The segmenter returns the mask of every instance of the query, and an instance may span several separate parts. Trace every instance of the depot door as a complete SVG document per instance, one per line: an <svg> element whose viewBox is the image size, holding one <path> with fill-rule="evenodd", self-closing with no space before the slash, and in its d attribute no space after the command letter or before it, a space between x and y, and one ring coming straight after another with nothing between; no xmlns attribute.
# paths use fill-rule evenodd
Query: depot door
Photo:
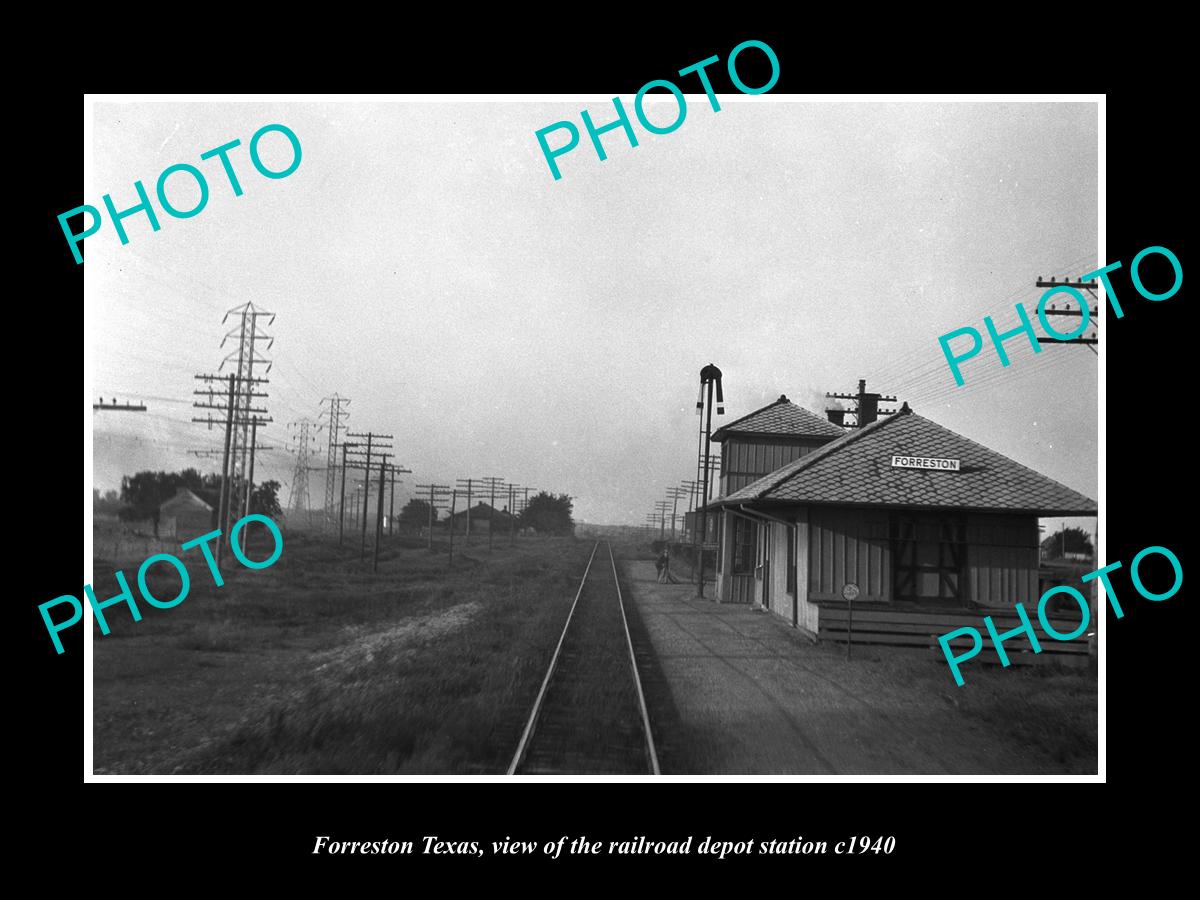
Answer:
<svg viewBox="0 0 1200 900"><path fill-rule="evenodd" d="M894 597L899 602L959 605L964 597L964 567L965 559L964 524L961 517L948 515L895 513L891 519Z"/></svg>

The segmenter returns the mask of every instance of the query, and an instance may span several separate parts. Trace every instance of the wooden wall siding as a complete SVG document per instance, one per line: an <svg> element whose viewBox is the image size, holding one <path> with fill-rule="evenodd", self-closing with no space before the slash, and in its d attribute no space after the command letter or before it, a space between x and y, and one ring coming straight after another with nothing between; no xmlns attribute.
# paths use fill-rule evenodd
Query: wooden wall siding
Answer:
<svg viewBox="0 0 1200 900"><path fill-rule="evenodd" d="M753 573L745 575L731 575L729 581L729 598L722 598L723 602L749 604L755 602L758 591L758 582Z"/></svg>
<svg viewBox="0 0 1200 900"><path fill-rule="evenodd" d="M860 602L891 601L891 552L888 539L888 514L882 511L811 507L809 523L809 601L841 600L841 590L847 582L855 582L860 588Z"/></svg>
<svg viewBox="0 0 1200 900"><path fill-rule="evenodd" d="M720 483L720 495L725 496L751 483L759 478L812 451L817 445L758 443L731 438L726 441L722 448Z"/></svg>
<svg viewBox="0 0 1200 900"><path fill-rule="evenodd" d="M815 641L819 633L819 606L809 602L809 569L810 561L809 520L809 511L807 507L801 507L797 512L795 531L797 544L796 553L797 573L796 586L797 594L796 627L807 632Z"/></svg>
<svg viewBox="0 0 1200 900"><path fill-rule="evenodd" d="M892 606L863 608L856 602L852 613L851 642L855 645L871 645L922 652L947 665L937 637L962 627L973 627L983 635L984 644L980 654L963 665L968 668L971 663L980 661L1001 664L992 645L980 612L955 611L916 613ZM1035 654L1027 637L1023 635L1004 641L1004 647L1012 666L1047 663L1084 664L1089 657L1089 645L1086 634L1069 641L1057 641L1044 634L1036 616L1031 616L1041 652ZM818 637L822 641L845 644L850 616L845 602L836 605L824 604L820 610ZM990 612L996 630L1002 634L1022 624L1015 613ZM1077 628L1080 620L1077 614L1074 618L1050 619L1051 626L1060 633L1071 633ZM957 656L973 646L972 636L966 635L950 641L951 651Z"/></svg>
<svg viewBox="0 0 1200 900"><path fill-rule="evenodd" d="M774 523L765 526L766 538L771 542L770 553L770 576L771 582L768 597L770 610L782 617L790 624L792 622L794 595L787 591L788 528Z"/></svg>
<svg viewBox="0 0 1200 900"><path fill-rule="evenodd" d="M1011 608L1019 602L1036 604L1039 597L1039 537L1036 517L974 514L967 517L966 530L969 599L982 606Z"/></svg>

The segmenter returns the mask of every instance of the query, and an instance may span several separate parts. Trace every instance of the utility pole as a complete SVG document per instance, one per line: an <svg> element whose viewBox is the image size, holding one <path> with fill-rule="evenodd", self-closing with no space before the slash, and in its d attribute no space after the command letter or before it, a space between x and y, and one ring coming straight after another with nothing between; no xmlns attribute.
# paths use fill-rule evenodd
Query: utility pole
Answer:
<svg viewBox="0 0 1200 900"><path fill-rule="evenodd" d="M225 427L221 498L219 502L218 525L221 535L218 544L218 565L221 558L221 547L227 541L235 507L236 459L235 453L238 431L242 426L270 420L259 416L267 410L249 405L255 397L266 397L265 393L254 390L255 385L265 383L266 379L254 378L247 384L242 384L235 372L228 375L198 374L194 379L210 384L209 388L194 390L194 394L207 398L206 402L194 401L192 407L224 413L219 419L210 412L202 417L193 417L191 421L207 425L210 431L214 424ZM228 383L228 395L222 399L220 392L210 385L217 382Z"/></svg>
<svg viewBox="0 0 1200 900"><path fill-rule="evenodd" d="M351 433L347 432L346 437L356 439L360 448L362 446L361 439L366 439L365 452L365 458L361 460L355 460L354 468L362 468L364 472L364 498L361 508L361 531L360 558L365 560L365 550L369 502L371 460L373 452L377 450L382 451L393 450L392 444L386 442L395 438L389 434L377 434L373 432L359 433ZM380 490L384 489L381 482Z"/></svg>
<svg viewBox="0 0 1200 900"><path fill-rule="evenodd" d="M522 517L524 515L528 507L529 499L529 494L532 489L527 486L523 488L524 497L521 509Z"/></svg>
<svg viewBox="0 0 1200 900"><path fill-rule="evenodd" d="M681 482L681 488L686 490L689 500L687 513L685 513L685 527L687 522L687 515L695 513L696 505L695 501L699 487L699 482L692 480L685 480ZM691 538L696 529L696 520L697 516L693 515L690 531L686 536Z"/></svg>
<svg viewBox="0 0 1200 900"><path fill-rule="evenodd" d="M258 419L254 417L251 422L251 438L249 448L249 467L247 480L246 484L244 508L243 516L249 516L254 479L254 466L255 460L256 438Z"/></svg>
<svg viewBox="0 0 1200 900"><path fill-rule="evenodd" d="M458 493L458 489L452 489L449 522L449 540L448 567L452 568L453 562L454 526L454 517Z"/></svg>
<svg viewBox="0 0 1200 900"><path fill-rule="evenodd" d="M664 501L656 501L654 508L659 517L660 525L660 540L665 539L665 516L666 510L672 505Z"/></svg>
<svg viewBox="0 0 1200 900"><path fill-rule="evenodd" d="M388 468L387 461L388 453L383 453L380 465L380 487L378 493L376 526L375 531L375 542L372 569L373 573L378 571L379 550L382 537L382 523L384 488Z"/></svg>
<svg viewBox="0 0 1200 900"><path fill-rule="evenodd" d="M417 485L415 490L428 493L428 549L433 552L434 546L433 535L437 512L439 505L444 505L444 498L451 493L451 488L445 485L432 483L425 485ZM450 525L452 530L453 524L452 519Z"/></svg>
<svg viewBox="0 0 1200 900"><path fill-rule="evenodd" d="M674 543L676 539L676 523L678 499L687 493L685 489L681 487L672 487L667 489L667 495L672 501L671 541Z"/></svg>
<svg viewBox="0 0 1200 900"><path fill-rule="evenodd" d="M884 410L879 408L880 402L897 402L897 396L884 396L877 393L867 393L865 380L859 379L857 393L851 394L826 392L825 397L853 401L856 405L853 410L833 409L826 409L827 416L832 423L847 428L861 428L877 420L880 415L892 415L897 411L893 409ZM845 424L844 418L847 413L854 415L856 420L854 425Z"/></svg>
<svg viewBox="0 0 1200 900"><path fill-rule="evenodd" d="M698 534L699 565L698 570L698 598L704 598L704 542L707 537L707 512L713 405L715 390L718 415L724 415L722 377L721 370L711 363L700 371L700 392L696 409L702 420L703 450L700 466L703 470L702 479L704 503L700 508L700 527Z"/></svg>
<svg viewBox="0 0 1200 900"><path fill-rule="evenodd" d="M394 529L394 520L395 516L394 509L394 498L397 469L393 468L391 474L389 497L388 532L389 537L392 536Z"/></svg>
<svg viewBox="0 0 1200 900"><path fill-rule="evenodd" d="M357 446L355 443L341 443L342 455L341 488L339 511L339 546L342 545L343 540L345 517L345 483L347 463L347 452L349 448Z"/></svg>
<svg viewBox="0 0 1200 900"><path fill-rule="evenodd" d="M520 489L518 486L509 484L509 500L507 509L509 517L510 547L515 543L515 494Z"/></svg>
<svg viewBox="0 0 1200 900"><path fill-rule="evenodd" d="M228 396L227 400L221 484L218 505L218 525L221 531L217 541L216 564L219 572L222 559L222 552L226 537L225 529L229 499L230 449L232 436L235 389L235 376L231 373L228 377ZM210 382L219 380L219 376L211 375L195 375L196 379ZM211 431L211 415L207 420L193 419L193 421L208 421ZM211 401L213 394L211 387L208 392Z"/></svg>
<svg viewBox="0 0 1200 900"><path fill-rule="evenodd" d="M1077 310L1068 308L1059 310L1056 304L1052 304L1043 312L1050 316L1069 316L1085 318L1077 332L1069 332L1075 336L1066 338L1038 337L1038 344L1086 344L1094 354L1099 355L1094 345L1098 344L1098 337L1086 338L1082 336L1089 322L1098 328L1098 310L1088 308L1086 300L1081 299L1081 308ZM1093 299L1098 301L1097 284L1095 280L1088 282L1064 280L1059 283L1053 275L1048 282L1040 276L1035 284L1039 288L1069 288L1087 290ZM1087 309L1086 318L1083 309Z"/></svg>
<svg viewBox="0 0 1200 900"><path fill-rule="evenodd" d="M411 474L412 470L406 468L395 464L388 465L388 473L391 475L389 487L389 503L388 532L389 536L393 533L394 513L394 494L397 474Z"/></svg>
<svg viewBox="0 0 1200 900"><path fill-rule="evenodd" d="M498 486L502 489L505 479L496 477L490 476L480 479L484 488L490 491L490 505L488 531L488 548L490 553L493 546L493 536L496 519L495 499Z"/></svg>
<svg viewBox="0 0 1200 900"><path fill-rule="evenodd" d="M341 433L346 427L343 423L350 413L345 408L351 401L336 394L322 399L321 406L328 404L327 435L328 433L326 456L328 463L325 488L324 513L327 528L331 528L334 503L337 492L336 458L340 442Z"/></svg>
<svg viewBox="0 0 1200 900"><path fill-rule="evenodd" d="M271 349L274 339L259 328L258 319L269 316L268 326L274 323L274 314L258 308L251 301L226 311L221 324L226 323L231 315L237 316L240 324L225 335L220 344L222 349L230 339L237 339L237 349L229 353L220 364L220 369L236 360L235 429L231 447L231 481L234 486L241 483L244 493L239 504L231 504L231 508L241 507L248 512L251 476L255 448L251 446L250 428L269 422L270 418L255 419L255 411L251 409L254 396L266 397L253 391L255 383L265 383L265 379L255 379L255 365L266 365L265 374L269 373L272 364L270 360L260 355L257 349L258 342L267 341L267 350Z"/></svg>
<svg viewBox="0 0 1200 900"><path fill-rule="evenodd" d="M92 405L93 411L122 411L145 412L147 408L144 404L133 404L127 403L118 405L116 398L113 398L111 404L105 404L102 396L98 403Z"/></svg>
<svg viewBox="0 0 1200 900"><path fill-rule="evenodd" d="M465 485L466 498L465 533L465 539L469 539L471 531L471 509L472 499L473 479L457 479L457 485L459 490L463 490ZM453 522L451 526L453 529Z"/></svg>

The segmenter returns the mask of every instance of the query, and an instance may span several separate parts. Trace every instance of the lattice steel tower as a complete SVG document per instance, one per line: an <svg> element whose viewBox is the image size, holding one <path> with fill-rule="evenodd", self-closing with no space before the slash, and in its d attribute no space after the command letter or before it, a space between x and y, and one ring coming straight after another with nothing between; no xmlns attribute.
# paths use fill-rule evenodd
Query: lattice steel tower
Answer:
<svg viewBox="0 0 1200 900"><path fill-rule="evenodd" d="M328 403L328 417L326 427L328 438L326 458L327 464L324 506L324 516L327 526L332 527L335 523L338 494L338 468L336 464L340 443L340 437L346 426L343 422L350 413L342 408L351 401L336 394L321 401L322 408Z"/></svg>
<svg viewBox="0 0 1200 900"><path fill-rule="evenodd" d="M302 512L311 526L311 512L308 482L308 472L310 468L310 455L317 455L320 451L315 447L316 435L322 427L306 419L289 422L287 427L292 437L292 444L287 448L296 458L287 508L289 515L299 517Z"/></svg>

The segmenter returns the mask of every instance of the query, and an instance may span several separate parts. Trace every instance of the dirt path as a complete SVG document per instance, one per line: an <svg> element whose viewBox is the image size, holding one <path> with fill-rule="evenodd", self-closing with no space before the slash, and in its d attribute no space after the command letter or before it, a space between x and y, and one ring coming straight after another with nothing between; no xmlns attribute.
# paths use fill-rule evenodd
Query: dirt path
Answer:
<svg viewBox="0 0 1200 900"><path fill-rule="evenodd" d="M988 673L991 684L971 692L956 688L931 661L883 657L845 660L843 647L815 646L776 616L741 605L726 605L694 599L694 585L658 585L652 562L624 562L625 577L663 678L649 699L651 720L667 721L679 733L663 737L674 749L675 772L738 774L973 774L1065 771L1063 761L1029 746L1017 724L996 713L1026 703L1030 690L1055 693L1054 681L999 670ZM1072 693L1071 703L1086 702Z"/></svg>

